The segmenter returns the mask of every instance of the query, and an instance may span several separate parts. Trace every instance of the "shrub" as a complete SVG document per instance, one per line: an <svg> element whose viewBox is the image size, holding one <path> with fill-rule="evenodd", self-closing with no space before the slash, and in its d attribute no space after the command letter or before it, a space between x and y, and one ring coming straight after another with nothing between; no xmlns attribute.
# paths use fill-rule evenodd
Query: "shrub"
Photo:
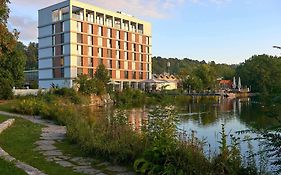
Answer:
<svg viewBox="0 0 281 175"><path fill-rule="evenodd" d="M5 77L0 77L0 99L11 99L13 96L12 86L12 82L9 78Z"/></svg>

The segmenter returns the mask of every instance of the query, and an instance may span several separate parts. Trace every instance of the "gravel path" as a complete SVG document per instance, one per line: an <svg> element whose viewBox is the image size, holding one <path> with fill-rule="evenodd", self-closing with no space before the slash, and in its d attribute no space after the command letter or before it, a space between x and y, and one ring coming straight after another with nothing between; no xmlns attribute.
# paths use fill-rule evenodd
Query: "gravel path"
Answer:
<svg viewBox="0 0 281 175"><path fill-rule="evenodd" d="M64 155L62 151L55 147L55 143L64 139L66 135L66 127L57 125L53 122L49 120L42 119L38 116L32 116L16 114L5 112L0 111L0 114L3 115L15 117L20 117L24 119L28 120L34 123L43 125L42 131L40 139L35 144L37 145L37 149L45 156L47 161L51 161L56 163L64 167L72 168L74 172L84 173L90 175L104 175L108 174L123 175L133 175L134 173L129 171L124 167L113 165L107 162L97 163L99 164L94 164L95 160L91 158L79 157L73 157L70 155ZM43 175L42 173L37 175Z"/></svg>

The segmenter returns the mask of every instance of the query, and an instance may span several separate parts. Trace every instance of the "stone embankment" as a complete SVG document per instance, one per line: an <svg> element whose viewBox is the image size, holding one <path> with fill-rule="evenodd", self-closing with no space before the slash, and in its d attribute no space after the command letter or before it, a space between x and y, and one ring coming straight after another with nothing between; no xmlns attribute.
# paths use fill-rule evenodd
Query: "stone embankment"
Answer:
<svg viewBox="0 0 281 175"><path fill-rule="evenodd" d="M8 162L11 162L15 164L15 166L21 169L29 175L47 175L45 174L36 168L33 167L27 164L16 159L10 155L0 147L0 158ZM15 119L10 119L0 124L0 134L5 130L11 126L15 121Z"/></svg>

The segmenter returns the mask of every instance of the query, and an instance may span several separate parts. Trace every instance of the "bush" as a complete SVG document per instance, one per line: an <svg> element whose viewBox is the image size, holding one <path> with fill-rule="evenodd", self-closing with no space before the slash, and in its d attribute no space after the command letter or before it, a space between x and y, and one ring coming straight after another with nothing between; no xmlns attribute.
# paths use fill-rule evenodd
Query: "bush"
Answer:
<svg viewBox="0 0 281 175"><path fill-rule="evenodd" d="M13 96L12 86L12 82L9 78L3 77L1 78L0 79L0 99L11 99Z"/></svg>
<svg viewBox="0 0 281 175"><path fill-rule="evenodd" d="M70 88L62 88L58 89L55 89L53 93L56 95L58 95L64 97L69 98L72 103L77 104L81 104L82 102L81 96L79 96L79 95L74 89Z"/></svg>

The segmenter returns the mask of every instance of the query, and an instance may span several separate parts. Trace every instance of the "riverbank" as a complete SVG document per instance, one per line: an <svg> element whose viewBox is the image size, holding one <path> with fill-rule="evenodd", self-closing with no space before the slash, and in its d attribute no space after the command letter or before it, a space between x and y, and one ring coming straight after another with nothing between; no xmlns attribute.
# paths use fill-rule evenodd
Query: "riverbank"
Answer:
<svg viewBox="0 0 281 175"><path fill-rule="evenodd" d="M102 157L107 159L107 161L114 162L118 164L122 163L135 169L136 172L142 173L140 169L145 168L145 172L156 171L153 167L158 167L157 174L166 172L166 168L172 168L172 172L167 174L176 174L182 172L187 173L192 169L200 174L209 172L216 173L220 172L226 168L231 172L235 174L242 171L247 172L249 168L252 172L256 169L250 164L242 164L242 156L235 142L228 145L219 145L224 148L210 157L203 152L202 146L203 142L194 135L189 135L189 133L181 133L181 139L178 138L179 134L176 129L177 115L174 114L174 109L166 106L159 107L149 112L144 130L140 132L133 132L133 127L128 121L128 117L120 110L115 111L113 115L101 116L97 117L92 112L90 117L87 110L82 110L75 104L63 97L57 98L57 96L49 95L37 97L30 97L16 101L12 101L13 105L6 105L12 110L22 113L36 114L55 121L66 126L67 131L68 141L62 142L67 144L74 143L74 147L84 151L92 158ZM226 138L222 132L220 144L223 144ZM58 147L69 147L58 144ZM182 140L182 136L187 136L187 138ZM249 161L244 156L244 162ZM158 158L153 157L160 154ZM229 155L226 157L220 157L224 155ZM157 127L157 130L152 129ZM206 168L202 169L203 165ZM221 163L224 163L223 167Z"/></svg>

